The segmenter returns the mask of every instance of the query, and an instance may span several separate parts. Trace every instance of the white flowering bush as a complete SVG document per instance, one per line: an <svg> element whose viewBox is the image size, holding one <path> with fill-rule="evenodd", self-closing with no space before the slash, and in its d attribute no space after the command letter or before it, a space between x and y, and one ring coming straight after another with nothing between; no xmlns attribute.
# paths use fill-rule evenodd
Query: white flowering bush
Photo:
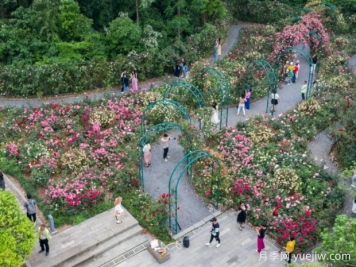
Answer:
<svg viewBox="0 0 356 267"><path fill-rule="evenodd" d="M299 190L301 186L301 181L298 175L296 174L295 170L287 168L277 168L274 172L274 176L271 176L269 182L269 186L274 188L278 188L281 192L285 191L290 195L294 194L295 192L299 192Z"/></svg>
<svg viewBox="0 0 356 267"><path fill-rule="evenodd" d="M93 108L93 112L91 114L90 112L89 122L92 124L96 123L105 128L106 127L110 125L114 120L115 116L115 112L105 107L95 107L97 108Z"/></svg>

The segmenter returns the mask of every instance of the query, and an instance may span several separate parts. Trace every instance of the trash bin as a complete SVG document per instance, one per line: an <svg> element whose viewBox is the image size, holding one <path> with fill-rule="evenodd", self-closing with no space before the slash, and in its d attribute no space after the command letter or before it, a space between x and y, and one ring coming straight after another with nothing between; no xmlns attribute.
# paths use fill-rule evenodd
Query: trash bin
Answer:
<svg viewBox="0 0 356 267"><path fill-rule="evenodd" d="M189 236L185 236L183 239L183 247L188 248L189 248L190 243Z"/></svg>

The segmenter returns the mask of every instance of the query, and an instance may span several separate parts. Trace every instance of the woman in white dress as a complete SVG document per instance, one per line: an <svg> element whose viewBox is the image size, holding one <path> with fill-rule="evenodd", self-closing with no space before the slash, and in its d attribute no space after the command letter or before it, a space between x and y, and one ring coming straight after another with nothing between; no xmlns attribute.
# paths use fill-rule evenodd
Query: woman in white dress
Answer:
<svg viewBox="0 0 356 267"><path fill-rule="evenodd" d="M211 119L212 123L217 124L220 122L218 114L218 106L216 102L215 101L212 105L213 109L213 114Z"/></svg>
<svg viewBox="0 0 356 267"><path fill-rule="evenodd" d="M119 219L119 215L121 215L124 211L121 205L122 199L122 197L120 196L116 198L114 203L115 207L115 209L114 207L115 213L116 223L119 224L123 222L120 220Z"/></svg>
<svg viewBox="0 0 356 267"><path fill-rule="evenodd" d="M144 157L145 167L150 167L151 163L151 147L149 143L147 143L143 148Z"/></svg>

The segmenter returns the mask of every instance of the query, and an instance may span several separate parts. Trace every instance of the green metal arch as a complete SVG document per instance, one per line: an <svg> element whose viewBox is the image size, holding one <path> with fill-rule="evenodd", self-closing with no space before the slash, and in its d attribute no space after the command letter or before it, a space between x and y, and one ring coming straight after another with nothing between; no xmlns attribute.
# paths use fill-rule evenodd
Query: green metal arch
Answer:
<svg viewBox="0 0 356 267"><path fill-rule="evenodd" d="M320 48L323 44L323 41L320 35L317 33L313 31L309 31L309 35L314 36L316 39L317 37L317 39L320 43Z"/></svg>
<svg viewBox="0 0 356 267"><path fill-rule="evenodd" d="M177 81L172 84L165 90L164 95L164 99L168 98L169 95L174 87L181 87L187 90L193 95L197 102L197 104L200 108L205 106L206 105L204 97L200 90L191 83L187 81L181 80L179 81Z"/></svg>
<svg viewBox="0 0 356 267"><path fill-rule="evenodd" d="M144 136L142 136L138 144L139 150L140 151L139 156L140 159L139 164L139 175L141 187L144 188L144 184L143 163L143 147L149 142L152 137L162 132L165 132L169 130L178 130L185 134L187 137L190 145L189 150L192 146L192 141L191 137L188 132L184 130L181 126L175 123L169 122L164 122L150 127L146 132L145 130Z"/></svg>
<svg viewBox="0 0 356 267"><path fill-rule="evenodd" d="M185 172L189 170L194 162L202 158L206 158L207 157L212 158L215 163L216 163L218 167L217 172L218 170L218 177L217 186L220 187L220 175L221 169L220 160L213 156L208 152L200 150L196 150L189 153L179 160L179 161L174 168L170 176L168 187L168 191L170 196L174 193L174 204L169 197L169 226L172 230L174 234L177 234L179 225L178 224L178 217L177 213L178 209L178 186L181 179ZM180 172L176 178L176 180L174 176L177 169L183 162L188 161L184 168ZM215 195L216 207L218 207L220 195L219 189ZM213 185L213 181L211 181L211 188ZM174 208L174 213L172 217L172 211ZM214 164L213 167L213 173L214 171ZM174 186L174 189L171 187Z"/></svg>
<svg viewBox="0 0 356 267"><path fill-rule="evenodd" d="M277 91L278 82L276 74L274 69L266 60L262 59L257 59L249 62L248 67L247 65L247 70L249 70L249 76L253 75L252 74L251 70L253 65L256 65L263 70L266 75L268 84L268 91L266 107L266 113L268 112L269 102L270 95L272 91Z"/></svg>
<svg viewBox="0 0 356 267"><path fill-rule="evenodd" d="M213 76L218 83L221 97L220 104L221 109L220 112L220 129L222 128L222 124L223 110L225 108L226 119L225 122L226 128L228 125L228 113L229 107L230 91L230 87L228 82L225 76L219 70L212 68L202 68L200 72L200 78L202 78L205 73L207 73Z"/></svg>
<svg viewBox="0 0 356 267"><path fill-rule="evenodd" d="M290 47L281 51L276 57L276 67L277 69L279 65L278 63L280 60L281 56L290 51L294 51L299 53L304 57L307 62L309 66L309 71L307 87L307 93L306 98L308 98L310 90L311 90L313 79L313 74L314 76L313 69L313 62L312 58L309 53L302 49L297 47Z"/></svg>
<svg viewBox="0 0 356 267"><path fill-rule="evenodd" d="M143 135L145 127L145 125L146 113L151 110L151 109L157 105L171 106L175 109L179 111L185 118L186 120L190 122L191 120L190 115L188 111L184 106L177 102L173 100L167 99L163 99L156 101L149 104L144 111L141 117L141 135Z"/></svg>

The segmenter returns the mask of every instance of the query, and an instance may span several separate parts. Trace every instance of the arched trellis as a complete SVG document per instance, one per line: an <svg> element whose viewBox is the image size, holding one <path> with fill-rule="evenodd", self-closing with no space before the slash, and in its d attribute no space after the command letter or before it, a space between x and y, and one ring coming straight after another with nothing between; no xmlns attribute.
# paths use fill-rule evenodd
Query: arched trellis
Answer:
<svg viewBox="0 0 356 267"><path fill-rule="evenodd" d="M162 132L165 132L171 130L178 130L185 134L189 142L191 149L192 143L192 141L190 136L188 132L184 130L181 126L175 123L169 122L165 122L158 124L151 127L146 131L145 130L144 136L142 136L138 144L139 150L140 150L139 157L140 158L139 165L139 174L141 187L144 188L143 161L143 147L148 143L149 143L151 138Z"/></svg>
<svg viewBox="0 0 356 267"><path fill-rule="evenodd" d="M171 106L172 107L177 110L184 116L186 120L190 122L191 120L189 112L184 106L177 102L169 99L163 99L156 101L149 104L144 111L141 117L141 135L143 135L145 128L145 121L147 112L157 105Z"/></svg>
<svg viewBox="0 0 356 267"><path fill-rule="evenodd" d="M266 113L268 112L269 102L270 95L272 91L277 91L277 87L278 83L277 77L273 68L266 60L262 59L257 59L249 62L247 69L249 72L249 76L247 77L251 77L252 73L252 66L255 65L257 66L264 71L265 74L267 79L268 85L267 101L266 106Z"/></svg>
<svg viewBox="0 0 356 267"><path fill-rule="evenodd" d="M187 81L182 80L178 80L180 81L175 82L168 87L165 91L164 94L164 98L169 98L169 96L174 87L181 87L189 91L197 102L197 107L199 107L200 108L205 106L206 105L204 97L200 90L191 83Z"/></svg>
<svg viewBox="0 0 356 267"><path fill-rule="evenodd" d="M229 107L230 91L230 87L228 82L224 75L218 70L213 68L203 68L200 72L200 78L202 78L205 73L207 73L213 76L217 82L219 87L221 99L220 102L220 130L222 127L223 110L225 107L225 116L226 114L225 123L226 128L228 125L228 113Z"/></svg>
<svg viewBox="0 0 356 267"><path fill-rule="evenodd" d="M313 62L312 58L309 53L304 50L297 47L290 47L283 50L277 55L276 60L277 65L276 63L277 68L279 66L278 62L279 62L281 57L286 53L290 51L300 53L306 60L309 66L309 72L307 84L307 91L306 98L308 98L312 85L314 72L313 71Z"/></svg>
<svg viewBox="0 0 356 267"><path fill-rule="evenodd" d="M196 150L189 153L179 160L172 172L170 176L168 187L169 195L174 197L174 201L173 203L170 196L169 201L169 226L172 230L174 234L177 234L179 226L178 221L178 213L177 215L178 207L178 186L181 179L185 172L187 172L189 177L193 174L189 170L193 163L202 158L210 158L213 160L212 167L212 174L215 170L214 166L216 163L218 178L215 182L211 180L211 189L215 184L218 189L215 194L215 207L217 208L219 203L220 197L220 174L221 168L219 159L216 158L206 151ZM178 167L186 161L187 163L183 168L178 171ZM176 176L176 172L179 174Z"/></svg>

